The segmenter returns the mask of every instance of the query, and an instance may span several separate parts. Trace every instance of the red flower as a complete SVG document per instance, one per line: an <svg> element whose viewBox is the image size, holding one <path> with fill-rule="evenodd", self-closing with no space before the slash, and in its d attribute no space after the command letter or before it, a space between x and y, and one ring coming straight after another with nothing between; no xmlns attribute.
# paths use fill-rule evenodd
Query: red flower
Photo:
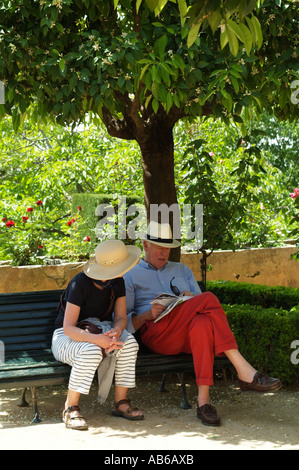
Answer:
<svg viewBox="0 0 299 470"><path fill-rule="evenodd" d="M43 245L38 245L38 249L43 249Z"/></svg>
<svg viewBox="0 0 299 470"><path fill-rule="evenodd" d="M82 209L82 207L80 206L78 206L78 211L81 211Z"/></svg>
<svg viewBox="0 0 299 470"><path fill-rule="evenodd" d="M83 240L84 241L90 242L91 240L89 236L85 236Z"/></svg>
<svg viewBox="0 0 299 470"><path fill-rule="evenodd" d="M2 222L6 222L8 220L5 216L3 219L2 217Z"/></svg>
<svg viewBox="0 0 299 470"><path fill-rule="evenodd" d="M10 228L11 227L15 225L14 221L11 220L6 223L6 227Z"/></svg>
<svg viewBox="0 0 299 470"><path fill-rule="evenodd" d="M27 212L32 212L33 210L32 206L31 208L30 206L28 209L27 207Z"/></svg>
<svg viewBox="0 0 299 470"><path fill-rule="evenodd" d="M67 225L69 226L73 225L71 224L73 223L77 220L74 218L67 222Z"/></svg>
<svg viewBox="0 0 299 470"><path fill-rule="evenodd" d="M38 205L43 205L42 201L40 200L39 200L35 203Z"/></svg>
<svg viewBox="0 0 299 470"><path fill-rule="evenodd" d="M27 222L27 220L30 218L26 216L22 216L22 220L24 223Z"/></svg>
<svg viewBox="0 0 299 470"><path fill-rule="evenodd" d="M290 195L292 199L294 199L298 197L299 197L299 188L295 188L294 191L295 192L290 194Z"/></svg>

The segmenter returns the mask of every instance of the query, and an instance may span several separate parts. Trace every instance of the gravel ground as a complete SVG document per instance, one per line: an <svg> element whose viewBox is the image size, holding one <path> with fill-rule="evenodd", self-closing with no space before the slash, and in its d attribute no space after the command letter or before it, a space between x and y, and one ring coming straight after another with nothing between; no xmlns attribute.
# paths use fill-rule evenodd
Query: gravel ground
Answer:
<svg viewBox="0 0 299 470"><path fill-rule="evenodd" d="M299 450L299 387L284 388L273 394L244 393L239 390L236 380L217 379L211 390L211 402L216 408L222 420L222 425L216 428L204 426L196 417L196 402L197 388L191 374L187 379L188 398L192 408L188 410L180 409L181 393L176 375L169 377L166 385L168 392L158 394L157 387L160 377L142 377L137 380L138 387L129 393L132 403L142 409L145 415L145 421L134 422L110 416L113 399L112 390L107 402L103 405L98 405L96 385L93 386L89 396L82 396L80 405L82 413L89 426L89 431L79 431L67 430L61 420L61 413L66 393L66 386L48 387L38 389L38 396L41 424L31 424L32 408L19 408L17 404L20 397L20 390L0 390L0 450L49 450L85 450L90 449L101 450L110 456L116 451L125 450L129 453L138 450L167 450L171 451L226 450Z"/></svg>

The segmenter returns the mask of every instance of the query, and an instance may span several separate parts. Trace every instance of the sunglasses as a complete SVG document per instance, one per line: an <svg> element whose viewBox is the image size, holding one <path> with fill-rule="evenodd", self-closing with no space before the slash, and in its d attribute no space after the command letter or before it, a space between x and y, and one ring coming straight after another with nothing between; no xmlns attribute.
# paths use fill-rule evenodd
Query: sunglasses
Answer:
<svg viewBox="0 0 299 470"><path fill-rule="evenodd" d="M180 295L180 291L177 287L172 285L172 280L173 282L174 277L173 277L170 282L170 286L171 290L174 294L178 296Z"/></svg>

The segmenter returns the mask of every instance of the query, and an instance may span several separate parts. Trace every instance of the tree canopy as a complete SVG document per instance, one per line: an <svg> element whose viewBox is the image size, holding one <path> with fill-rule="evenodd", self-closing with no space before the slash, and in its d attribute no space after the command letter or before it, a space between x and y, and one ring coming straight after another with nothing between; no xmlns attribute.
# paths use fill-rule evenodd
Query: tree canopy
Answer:
<svg viewBox="0 0 299 470"><path fill-rule="evenodd" d="M19 0L2 2L0 25L0 76L6 87L6 100L5 111L14 113L15 127L31 102L38 102L39 113L43 116L48 113L54 115L60 123L78 121L89 109L102 117L122 116L123 120L114 131L120 134L126 129L128 137L136 138L139 128L154 114L165 112L172 121L186 115L199 115L213 112L216 116L239 115L242 107L255 106L275 109L277 115L290 118L296 114L296 106L291 103L291 84L298 76L298 7L293 1L264 1L263 6L259 11L259 20L262 26L263 41L257 36L253 49L247 45L233 57L223 37L223 27L219 16L214 28L205 28L188 49L186 37L191 29L186 23L182 26L176 6L169 2L147 0L141 4L137 13L128 0L111 1L79 0ZM242 3L245 14L259 2L230 1L196 2L196 5L207 4L217 12L220 3L224 4L228 17ZM146 5L158 6L165 5L157 18ZM245 18L249 29L256 16ZM235 31L235 36L241 38L240 32L243 22ZM132 129L132 120L136 129ZM178 1L179 5L187 3Z"/></svg>
<svg viewBox="0 0 299 470"><path fill-rule="evenodd" d="M29 108L36 121L52 116L62 125L81 121L89 111L95 119L102 119L111 136L138 141L142 156L146 208L152 203L165 203L170 205L177 200L174 175L174 154L173 125L184 117L209 116L219 117L227 122L231 119L240 124L245 134L244 117L249 116L252 109L273 111L278 118L291 120L298 117L298 107L292 99L292 85L298 76L298 5L294 1L274 0L255 1L249 0L166 1L148 0L133 2L126 0L6 0L1 3L0 28L0 78L5 85L6 97L5 105L0 105L1 115L12 114L14 128L17 129ZM262 39L257 25L261 25ZM190 38L192 29L195 34Z"/></svg>

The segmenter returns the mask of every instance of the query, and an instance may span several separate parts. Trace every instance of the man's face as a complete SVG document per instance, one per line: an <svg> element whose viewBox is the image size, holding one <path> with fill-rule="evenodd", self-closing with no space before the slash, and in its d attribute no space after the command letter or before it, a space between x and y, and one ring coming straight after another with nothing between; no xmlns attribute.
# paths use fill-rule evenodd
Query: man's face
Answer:
<svg viewBox="0 0 299 470"><path fill-rule="evenodd" d="M170 248L163 247L146 241L142 244L144 245L145 255L145 261L147 262L157 269L161 269L166 263L168 259L170 252Z"/></svg>

